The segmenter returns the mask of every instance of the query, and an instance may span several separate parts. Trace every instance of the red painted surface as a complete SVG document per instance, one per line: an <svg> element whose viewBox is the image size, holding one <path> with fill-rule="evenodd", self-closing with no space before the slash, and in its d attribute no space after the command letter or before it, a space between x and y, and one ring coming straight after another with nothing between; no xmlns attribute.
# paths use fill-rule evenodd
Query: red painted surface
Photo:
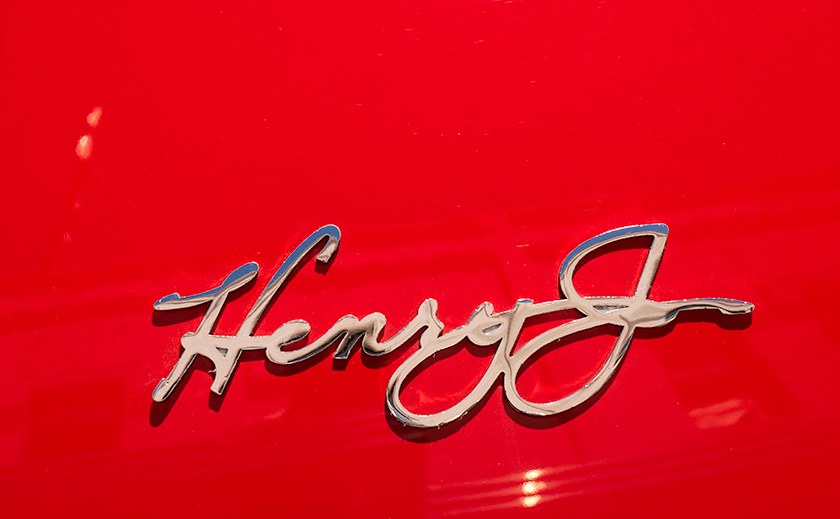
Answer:
<svg viewBox="0 0 840 519"><path fill-rule="evenodd" d="M47 5L7 1L0 6L0 140L4 178L0 337L6 355L0 391L0 516L123 516L322 515L364 517L516 516L775 517L830 515L836 508L840 427L837 321L831 294L838 294L840 130L839 10L836 2L508 2L250 2ZM447 327L459 326L485 299L504 311L519 298L556 299L559 262L580 242L615 226L666 222L672 231L651 298L732 297L757 304L751 320L687 314L674 327L638 336L610 388L585 412L563 419L529 420L506 407L500 388L456 426L429 432L406 428L390 418L384 405L386 383L410 347L380 363L356 352L345 365L323 356L302 368L277 368L257 354L243 360L224 397L211 396L207 365L199 363L175 398L153 406L151 392L179 355L179 336L196 327L199 313L155 314L151 303L170 292L196 293L217 284L234 268L253 259L263 267L255 287L228 304L218 329L232 334L273 270L301 239L328 222L344 232L339 253L326 274L307 264L283 292L259 329L265 332L294 317L308 320L317 336L342 315L383 312L391 334L409 320L425 297L435 297ZM602 359L608 345L597 338L550 351L519 380L524 394L550 401L575 388ZM403 397L417 409L443 408L479 378L488 359L465 350L418 375ZM577 280L593 294L611 294L639 268L634 250L622 250L583 267Z"/></svg>

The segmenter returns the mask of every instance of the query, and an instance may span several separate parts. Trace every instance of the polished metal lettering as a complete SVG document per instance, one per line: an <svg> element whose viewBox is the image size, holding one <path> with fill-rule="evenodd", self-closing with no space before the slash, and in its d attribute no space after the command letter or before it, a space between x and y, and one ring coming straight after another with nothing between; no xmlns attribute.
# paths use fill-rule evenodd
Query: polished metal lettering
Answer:
<svg viewBox="0 0 840 519"><path fill-rule="evenodd" d="M269 361L282 365L296 363L312 357L337 342L334 358L347 360L354 345L359 343L365 354L377 356L394 351L420 331L419 348L398 367L387 385L386 398L388 409L400 422L417 427L439 427L462 417L483 398L501 375L506 399L517 411L536 416L555 415L580 405L597 394L612 377L627 351L636 329L660 327L673 320L681 310L714 309L726 315L748 314L755 306L744 301L716 298L676 300L660 302L649 300L648 296L665 247L669 228L664 223L618 228L591 238L574 249L563 262L559 274L559 289L565 299L539 303L524 299L505 312L496 312L489 302L482 303L463 326L443 334L444 325L437 317L437 300L427 299L421 303L416 316L401 330L382 343L378 339L386 324L385 315L372 313L360 319L352 315L342 317L318 339L298 349L282 349L304 338L310 333L310 325L304 320L289 320L269 335L254 336L254 329L272 300L305 256L324 241L316 260L327 264L339 245L340 231L334 224L322 227L302 242L282 264L266 286L235 335L214 335L212 331L229 294L243 287L257 275L258 265L252 262L237 268L217 288L185 298L176 293L162 298L153 305L156 310L175 310L209 303L207 311L195 332L186 333L180 340L184 350L169 375L160 382L153 393L154 400L160 402L170 395L197 355L210 359L215 369L211 391L222 394L243 350L264 350ZM516 382L520 371L530 358L552 342L604 325L618 326L620 332L607 360L586 384L569 395L553 402L539 403L526 400L517 391ZM408 376L426 360L437 353L456 346L465 339L480 348L496 345L495 354L482 378L466 397L446 410L430 415L413 413L402 404L399 395ZM572 277L581 260L603 246L634 237L653 238L634 294L630 297L581 297L573 286ZM571 309L577 310L584 316L562 324L535 337L513 352L526 319Z"/></svg>

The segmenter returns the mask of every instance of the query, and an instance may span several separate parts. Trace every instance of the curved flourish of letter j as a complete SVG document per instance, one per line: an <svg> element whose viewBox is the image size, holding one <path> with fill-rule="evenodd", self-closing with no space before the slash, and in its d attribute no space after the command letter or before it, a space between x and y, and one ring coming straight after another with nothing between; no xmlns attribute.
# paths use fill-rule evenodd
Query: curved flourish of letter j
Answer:
<svg viewBox="0 0 840 519"><path fill-rule="evenodd" d="M255 336L253 331L266 309L307 253L325 240L317 259L326 264L339 246L340 232L334 224L323 227L304 240L281 265L248 313L236 335L213 335L212 330L230 293L243 287L257 275L258 265L252 262L235 269L218 287L196 295L183 297L175 293L161 299L154 304L156 310L175 310L209 303L206 313L195 332L186 333L180 340L184 350L169 375L158 384L152 397L160 403L169 396L197 355L205 356L215 365L212 392L222 394L243 350L265 350L268 360L278 364L291 364L310 358L337 342L334 358L347 359L354 345L360 343L365 354L380 355L394 351L420 332L419 348L400 365L390 379L386 392L387 406L395 418L407 425L418 427L439 427L463 417L490 391L497 380L502 376L505 397L513 408L528 415L547 416L570 410L593 398L612 378L626 353L636 329L660 327L670 322L683 310L714 309L726 315L748 314L755 308L753 304L739 300L716 298L652 301L648 296L665 247L669 227L663 224L648 224L615 229L591 238L574 249L563 262L559 274L559 290L566 299L537 303L524 299L505 312L495 312L489 302L482 303L464 325L445 333L443 325L437 317L437 301L429 298L419 305L417 315L401 330L383 342L378 341L387 321L381 313L373 313L359 319L349 314L341 318L322 336L300 348L289 350L281 349L309 335L310 325L304 320L290 320L269 335ZM516 382L520 371L530 358L546 346L564 338L605 325L620 327L618 337L606 361L586 384L564 398L546 403L529 402L518 393ZM443 411L432 414L413 413L402 404L399 395L409 375L425 361L437 353L456 346L465 339L480 347L496 346L495 354L486 371L474 388L460 401ZM650 237L652 242L634 294L629 297L581 297L575 288L571 277L583 259L600 248L615 242L636 237ZM584 315L544 332L513 351L526 320L533 317L572 309Z"/></svg>

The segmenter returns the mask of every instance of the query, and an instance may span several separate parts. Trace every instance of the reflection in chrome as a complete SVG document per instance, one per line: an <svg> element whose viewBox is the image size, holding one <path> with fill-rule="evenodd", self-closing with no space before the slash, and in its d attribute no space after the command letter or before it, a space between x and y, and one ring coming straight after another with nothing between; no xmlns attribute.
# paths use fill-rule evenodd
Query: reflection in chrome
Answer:
<svg viewBox="0 0 840 519"><path fill-rule="evenodd" d="M669 228L664 223L624 227L612 230L587 240L572 251L563 262L559 274L559 288L565 299L539 303L526 299L518 300L510 310L497 313L488 301L479 305L466 324L442 335L444 325L437 317L437 301L429 298L419 305L417 314L403 329L384 342L378 340L386 324L385 316L374 312L360 319L350 314L342 317L318 339L295 350L281 349L306 337L310 331L310 325L304 320L290 320L269 335L255 336L252 332L274 297L306 255L326 239L316 259L327 264L339 245L341 231L334 225L324 226L305 239L281 265L259 297L235 335L213 335L212 331L229 294L250 282L260 269L254 261L237 268L217 288L185 298L176 293L162 298L153 305L156 310L175 310L210 303L205 315L195 332L186 333L180 340L184 350L170 374L158 384L153 394L154 400L160 402L169 396L197 355L206 356L214 365L213 393L222 394L243 350L265 350L268 360L278 364L293 364L312 357L337 342L334 358L347 360L354 345L359 342L365 354L377 356L394 351L420 332L419 347L395 372L388 383L386 398L388 409L400 422L417 427L439 427L462 417L484 397L501 375L506 399L517 411L536 416L554 415L579 406L597 394L612 377L627 351L636 328L660 327L671 321L683 310L715 309L726 315L746 314L754 310L754 305L743 301L716 298L677 300L660 302L648 300L648 295L665 247ZM521 397L515 385L520 371L530 358L546 346L564 338L605 325L617 326L621 330L607 360L585 385L564 398L548 403L531 402ZM412 413L401 403L399 395L408 376L425 361L439 352L454 347L465 339L480 347L496 346L495 354L482 378L466 397L446 410L429 415ZM577 267L586 256L609 244L634 237L650 237L652 241L635 293L630 297L581 297L574 288L572 278ZM527 318L574 309L585 315L540 334L512 352Z"/></svg>

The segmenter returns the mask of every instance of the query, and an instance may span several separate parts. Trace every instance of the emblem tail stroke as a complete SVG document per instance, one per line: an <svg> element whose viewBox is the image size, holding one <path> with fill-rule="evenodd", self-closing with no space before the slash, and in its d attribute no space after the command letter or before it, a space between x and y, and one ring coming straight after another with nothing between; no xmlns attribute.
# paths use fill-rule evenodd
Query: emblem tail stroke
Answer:
<svg viewBox="0 0 840 519"><path fill-rule="evenodd" d="M398 367L388 383L386 394L387 407L395 418L407 425L424 428L438 427L461 418L483 398L502 375L505 398L514 409L530 415L549 416L564 412L582 404L597 394L614 375L627 351L636 329L661 327L674 320L681 310L715 309L728 316L753 312L754 304L738 300L717 298L652 301L648 296L664 250L669 230L664 223L617 228L594 237L577 246L563 261L558 278L560 294L566 299L537 303L528 299L518 300L510 310L495 312L490 302L480 304L466 324L443 334L444 325L437 317L438 301L430 298L420 304L416 315L402 330L381 343L378 339L386 324L386 317L377 311L359 319L351 314L342 317L318 339L298 349L288 351L281 349L306 337L310 331L310 324L303 320L289 320L269 335L253 336L254 329L271 302L306 255L322 243L317 260L326 264L338 248L341 232L335 225L324 226L305 239L279 267L249 312L235 335L215 335L211 333L229 294L247 285L258 273L259 266L252 261L236 269L217 287L199 294L183 297L176 293L163 297L153 305L157 311L175 310L208 304L208 308L196 331L184 334L180 340L184 350L170 373L154 390L153 399L160 402L168 398L198 354L210 360L215 368L211 391L222 395L243 350L264 350L269 361L283 365L296 363L310 358L337 342L334 359L347 359L357 343L367 355L378 356L394 351L420 332L419 348ZM620 333L606 361L585 385L564 398L548 403L531 402L521 397L516 386L518 374L528 359L553 342L604 325L620 327ZM410 374L428 358L465 340L479 347L496 347L495 354L482 378L467 396L446 410L432 414L416 414L405 408L399 397L403 385ZM573 274L583 259L600 248L619 241L638 237L653 238L634 294L630 297L581 297L573 285ZM512 352L525 323L529 318L570 309L578 310L584 316L544 332Z"/></svg>

